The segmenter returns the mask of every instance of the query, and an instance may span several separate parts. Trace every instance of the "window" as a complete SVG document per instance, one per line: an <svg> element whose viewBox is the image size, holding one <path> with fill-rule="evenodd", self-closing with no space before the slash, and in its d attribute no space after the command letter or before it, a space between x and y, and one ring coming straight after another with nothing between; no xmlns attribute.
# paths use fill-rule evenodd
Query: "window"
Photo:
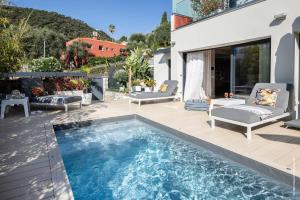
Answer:
<svg viewBox="0 0 300 200"><path fill-rule="evenodd" d="M100 51L104 51L104 47L100 45L99 48Z"/></svg>
<svg viewBox="0 0 300 200"><path fill-rule="evenodd" d="M114 48L111 48L111 51L114 51Z"/></svg>
<svg viewBox="0 0 300 200"><path fill-rule="evenodd" d="M270 82L270 40L234 47L232 50L232 56L231 79L231 88L232 92L238 95L249 95L251 92L255 84L261 82Z"/></svg>

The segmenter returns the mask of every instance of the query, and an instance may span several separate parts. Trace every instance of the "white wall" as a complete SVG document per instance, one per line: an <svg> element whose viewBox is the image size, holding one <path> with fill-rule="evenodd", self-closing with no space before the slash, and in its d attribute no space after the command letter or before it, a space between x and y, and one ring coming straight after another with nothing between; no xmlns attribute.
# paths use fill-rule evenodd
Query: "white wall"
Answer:
<svg viewBox="0 0 300 200"><path fill-rule="evenodd" d="M171 40L176 44L171 48L172 67L172 72L180 82L179 94L182 92L182 73L183 65L182 52L197 50L207 49L257 40L267 38L271 38L271 82L282 82L293 83L294 79L294 72L295 44L294 33L300 31L300 0L263 0L255 4L216 16L181 28L176 30L171 33ZM287 15L286 19L280 23L274 23L274 16L285 12Z"/></svg>
<svg viewBox="0 0 300 200"><path fill-rule="evenodd" d="M169 53L165 53L161 52L162 53L156 53L154 57L154 80L156 81L156 85L155 89L157 90L160 86L165 80L168 80L168 60L171 59L171 55L169 51Z"/></svg>

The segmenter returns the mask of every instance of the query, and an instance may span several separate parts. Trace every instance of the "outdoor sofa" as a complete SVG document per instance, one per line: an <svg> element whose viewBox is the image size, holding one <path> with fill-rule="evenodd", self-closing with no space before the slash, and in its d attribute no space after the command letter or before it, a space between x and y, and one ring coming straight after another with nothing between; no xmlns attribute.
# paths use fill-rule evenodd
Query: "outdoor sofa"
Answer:
<svg viewBox="0 0 300 200"><path fill-rule="evenodd" d="M242 109L238 109L242 106L236 106L217 108L212 110L211 125L212 128L215 128L215 122L216 120L241 126L246 127L247 131L246 135L249 140L252 136L251 129L254 127L274 121L280 119L290 116L290 113L288 112L289 98L289 93L287 89L287 84L281 83L257 83L253 89L249 98L248 98L244 107L249 106L250 110ZM276 102L274 106L258 105L255 103L257 96L258 91L262 89L278 90ZM268 115L264 115L264 117L252 111L261 111L259 110L269 111Z"/></svg>
<svg viewBox="0 0 300 200"><path fill-rule="evenodd" d="M70 105L79 105L80 109L82 106L82 97L80 96L76 96L58 95L50 95L46 96L36 97L31 98L31 102L30 104L35 106L39 106L54 107L63 106L65 110L65 112L67 112Z"/></svg>
<svg viewBox="0 0 300 200"><path fill-rule="evenodd" d="M129 95L129 103L136 102L138 102L138 105L141 106L141 102L149 101L153 101L169 99L175 99L176 97L176 93L177 89L178 81L174 80L165 80L163 84L167 85L167 88L165 92L157 91L159 92L147 92L137 93L133 93Z"/></svg>

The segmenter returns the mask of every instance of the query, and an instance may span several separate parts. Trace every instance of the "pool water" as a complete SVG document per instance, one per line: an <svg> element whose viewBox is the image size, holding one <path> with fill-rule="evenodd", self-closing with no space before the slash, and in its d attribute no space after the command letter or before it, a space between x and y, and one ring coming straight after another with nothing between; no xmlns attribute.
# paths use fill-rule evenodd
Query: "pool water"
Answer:
<svg viewBox="0 0 300 200"><path fill-rule="evenodd" d="M249 169L218 155L171 135L160 129L137 120L128 120L111 123L102 123L85 127L62 130L55 132L75 199L81 200L104 199L179 199L251 199L255 200L268 199L300 199L300 195L293 196L292 188L269 179L255 171Z"/></svg>

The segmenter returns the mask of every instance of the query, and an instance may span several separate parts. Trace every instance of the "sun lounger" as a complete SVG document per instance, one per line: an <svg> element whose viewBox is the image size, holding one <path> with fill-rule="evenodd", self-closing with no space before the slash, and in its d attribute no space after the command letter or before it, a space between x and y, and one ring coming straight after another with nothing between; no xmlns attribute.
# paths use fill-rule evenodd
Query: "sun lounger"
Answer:
<svg viewBox="0 0 300 200"><path fill-rule="evenodd" d="M294 128L300 129L300 119L297 120L293 120L286 122L285 122L284 126L285 124L286 128L291 128L289 127Z"/></svg>
<svg viewBox="0 0 300 200"><path fill-rule="evenodd" d="M168 85L167 90L166 92L147 92L137 93L133 93L129 95L129 103L136 102L138 102L139 106L141 106L141 102L149 101L153 101L169 99L175 99L176 97L176 93L177 89L178 81L172 80L167 80L163 82L165 83L164 84Z"/></svg>
<svg viewBox="0 0 300 200"><path fill-rule="evenodd" d="M215 120L221 121L241 126L246 127L247 131L246 135L248 139L251 139L252 134L251 133L251 129L254 127L274 121L280 119L290 116L290 112L287 112L289 100L289 93L287 90L287 84L258 83L255 86L249 98L246 102L246 106L243 107L247 108L249 105L249 110L244 109L240 109L232 107L227 107L212 109L211 126L213 129L215 126ZM278 89L278 93L276 102L275 106L264 106L255 104L255 100L257 93L257 89ZM263 117L257 113L250 110L251 108L264 111L269 111L270 115L264 115Z"/></svg>
<svg viewBox="0 0 300 200"><path fill-rule="evenodd" d="M49 95L47 96L35 97L31 99L31 105L42 106L64 106L66 113L68 110L69 105L79 105L81 109L82 96L76 96L58 95Z"/></svg>

